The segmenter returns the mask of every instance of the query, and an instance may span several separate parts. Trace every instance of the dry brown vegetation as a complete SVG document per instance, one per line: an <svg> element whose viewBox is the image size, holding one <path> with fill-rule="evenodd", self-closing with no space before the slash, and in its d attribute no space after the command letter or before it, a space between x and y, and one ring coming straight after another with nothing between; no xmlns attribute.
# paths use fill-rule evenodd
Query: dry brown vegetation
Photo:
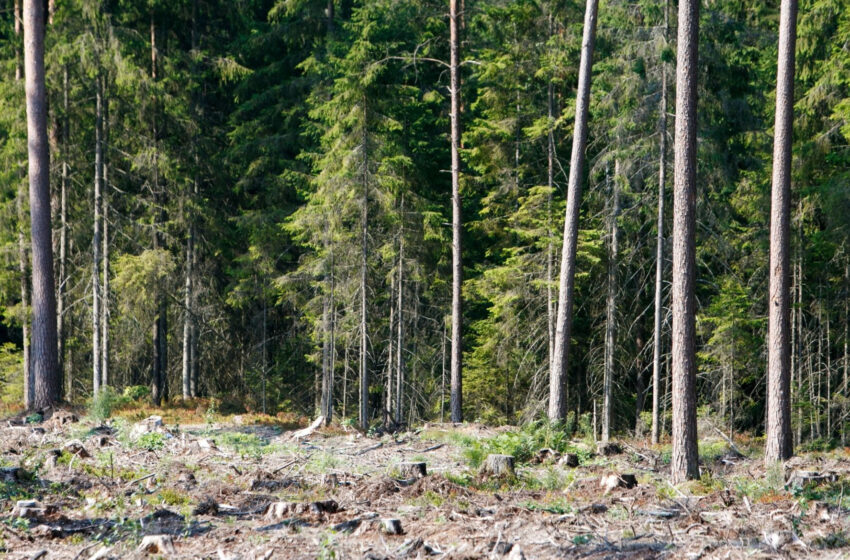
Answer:
<svg viewBox="0 0 850 560"><path fill-rule="evenodd" d="M522 432L478 426L430 426L414 431L368 438L339 426L294 440L289 419L281 427L272 419L233 417L204 423L202 416L179 426L154 420L132 421L120 418L100 423L59 410L42 421L6 420L0 435L0 546L8 558L302 558L698 558L841 557L850 553L849 487L850 457L845 450L800 456L774 469L765 469L755 450L761 442L737 440L734 450L722 439L702 442L702 480L673 487L668 481L667 449L631 440L599 450L582 441L566 442L571 458L555 450L517 453L516 476L496 478L478 472L489 442L508 441L518 449L529 444ZM402 462L426 462L427 476L405 478Z"/></svg>

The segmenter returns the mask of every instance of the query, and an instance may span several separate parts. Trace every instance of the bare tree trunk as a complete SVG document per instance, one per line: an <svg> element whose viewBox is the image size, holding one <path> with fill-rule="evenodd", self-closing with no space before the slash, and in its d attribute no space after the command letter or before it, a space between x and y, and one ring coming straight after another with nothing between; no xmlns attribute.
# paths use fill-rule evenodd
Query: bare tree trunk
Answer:
<svg viewBox="0 0 850 560"><path fill-rule="evenodd" d="M397 306L396 319L397 323L396 360L396 397L395 422L397 426L401 425L404 419L403 403L404 393L404 376L403 353L404 330L403 311L404 254L404 198L402 194L401 203L401 216L399 238L400 236L399 249L399 262L397 288Z"/></svg>
<svg viewBox="0 0 850 560"><path fill-rule="evenodd" d="M446 325L444 320L443 322L441 362L442 362L441 382L440 405L440 421L442 424L445 420L445 409L446 365Z"/></svg>
<svg viewBox="0 0 850 560"><path fill-rule="evenodd" d="M350 344L348 340L346 340L344 352L343 375L342 404L342 417L347 418L347 408L348 386L349 358L349 352Z"/></svg>
<svg viewBox="0 0 850 560"><path fill-rule="evenodd" d="M101 334L101 385L105 387L109 385L109 296L110 292L109 279L109 181L108 176L109 130L109 99L104 78L101 78L102 109L102 162L103 176L101 197L102 203L102 210L101 217L103 226L102 251Z"/></svg>
<svg viewBox="0 0 850 560"><path fill-rule="evenodd" d="M93 394L100 392L102 380L101 337L102 332L101 323L102 318L101 305L102 295L100 281L102 258L102 218L103 168L103 89L102 78L100 74L95 78L96 98L95 129L95 162L94 185L94 206L93 261L92 294L93 298L92 315L93 324L92 337Z"/></svg>
<svg viewBox="0 0 850 560"><path fill-rule="evenodd" d="M802 260L803 256L802 233L802 215L798 222L798 244L797 267L796 300L796 330L797 334L796 343L794 350L796 356L797 370L797 377L798 399L802 397L803 392L802 363L802 339L803 335L802 328L802 289L803 279ZM797 445L802 444L803 411L799 415L797 430Z"/></svg>
<svg viewBox="0 0 850 560"><path fill-rule="evenodd" d="M65 302L66 296L68 239L67 212L67 191L69 176L69 141L70 137L69 114L69 82L68 67L66 63L63 67L63 129L62 140L63 156L60 189L60 231L59 254L59 284L57 288L57 334L59 369L61 374L65 376L65 397L68 402L72 402L72 370L65 368L65 356L66 330L65 318L66 308Z"/></svg>
<svg viewBox="0 0 850 560"><path fill-rule="evenodd" d="M367 355L368 351L367 324L367 264L368 248L367 244L368 238L368 178L364 173L362 189L361 212L361 263L360 278L360 332L359 379L360 384L359 421L361 429L365 432L369 430L369 377ZM368 167L368 152L367 139L364 131L363 149L367 159L363 166L365 171Z"/></svg>
<svg viewBox="0 0 850 560"><path fill-rule="evenodd" d="M21 177L16 198L16 210L18 222L18 245L21 301L22 352L23 356L23 382L24 404L25 410L33 409L34 393L34 386L30 361L30 329L29 262L25 233L25 219L24 201L27 194L23 177ZM22 21L20 1L15 0L13 6L14 29L15 35L15 81L20 82L23 73L22 68L19 41L22 34Z"/></svg>
<svg viewBox="0 0 850 560"><path fill-rule="evenodd" d="M841 383L841 447L847 446L847 394L848 354L847 341L848 335L847 328L847 322L849 318L847 312L847 307L848 287L850 287L850 265L845 252L844 263L844 355L841 361L842 369L844 373L844 379Z"/></svg>
<svg viewBox="0 0 850 560"><path fill-rule="evenodd" d="M612 208L609 220L610 226L609 254L607 286L606 311L605 354L603 388L602 432L601 437L602 441L607 443L610 437L612 417L612 380L614 372L615 349L617 332L616 321L617 266L618 252L618 218L620 210L619 191L620 162L616 159L614 176L612 186Z"/></svg>
<svg viewBox="0 0 850 560"><path fill-rule="evenodd" d="M652 424L651 441L654 445L660 442L660 416L661 348L661 339L663 304L664 233L664 213L666 182L667 148L667 64L662 60L662 85L661 98L659 110L659 131L660 141L657 226L656 239L656 267L655 290L654 326L653 343L653 369ZM669 30L669 0L665 4L665 41Z"/></svg>
<svg viewBox="0 0 850 560"><path fill-rule="evenodd" d="M49 178L49 148L47 134L47 101L44 65L44 3L33 0L24 0L23 9L25 83L26 94L30 204L32 248L32 329L31 362L34 391L32 406L36 408L45 408L59 401L61 389L58 367L58 356L55 289L54 282L51 213Z"/></svg>
<svg viewBox="0 0 850 560"><path fill-rule="evenodd" d="M394 349L395 319L395 275L393 274L390 281L390 308L388 342L388 352L385 393L385 404L383 414L383 419L384 425L388 426L391 419L394 419L392 408L394 396L393 385L393 379L395 372L393 365L395 354Z"/></svg>
<svg viewBox="0 0 850 560"><path fill-rule="evenodd" d="M767 420L765 458L767 464L788 459L794 453L791 428L790 373L790 265L789 258L790 236L791 162L794 92L794 80L797 0L783 0L781 6L777 83L771 210L771 231L769 279L769 322Z"/></svg>
<svg viewBox="0 0 850 560"><path fill-rule="evenodd" d="M549 239L547 245L546 266L547 312L548 344L548 371L551 377L553 373L554 359L556 310L553 289L554 248L552 240L553 231L552 222L552 203L555 184L554 180L555 174L555 144L554 137L555 131L554 84L550 76L547 86L547 105L548 127L547 140L547 185L548 189L547 198L547 235ZM553 2L550 2L548 20L548 33L550 40L554 33L554 16L552 12Z"/></svg>
<svg viewBox="0 0 850 560"><path fill-rule="evenodd" d="M586 5L579 77L575 114L575 121L567 195L567 202L561 259L559 295L555 338L554 365L550 378L549 405L548 416L551 421L565 421L567 406L567 369L571 329L576 256L578 240L578 225L584 162L587 139L587 128L592 65L597 20L598 0L587 0Z"/></svg>
<svg viewBox="0 0 850 560"><path fill-rule="evenodd" d="M672 288L673 321L672 338L673 428L671 473L674 483L699 477L696 414L695 295L695 226L696 158L699 0L680 0L679 8L674 177L673 273Z"/></svg>
<svg viewBox="0 0 850 560"><path fill-rule="evenodd" d="M462 206L459 189L460 171L459 147L460 141L460 107L459 42L458 25L460 16L457 7L457 0L450 0L450 37L451 145L452 205L453 214L452 227L452 324L451 367L451 401L450 405L452 422L462 422L462 289L463 275L461 241L462 220L461 215Z"/></svg>
<svg viewBox="0 0 850 560"><path fill-rule="evenodd" d="M186 258L184 286L184 312L182 366L182 398L185 400L192 397L191 380L192 356L192 325L193 319L192 314L193 272L192 268L194 237L194 227L190 224L186 247Z"/></svg>
<svg viewBox="0 0 850 560"><path fill-rule="evenodd" d="M161 286L157 284L155 288L157 303L157 309L153 327L153 358L152 401L158 407L163 399L167 399L167 303ZM153 239L154 249L161 249L163 244L161 229L165 220L164 199L159 182L158 159L158 130L156 114L158 109L154 100L152 131L154 149L153 160L153 181L155 216ZM157 35L154 14L151 10L150 19L151 63L151 77L153 81L157 81L158 54L156 41Z"/></svg>

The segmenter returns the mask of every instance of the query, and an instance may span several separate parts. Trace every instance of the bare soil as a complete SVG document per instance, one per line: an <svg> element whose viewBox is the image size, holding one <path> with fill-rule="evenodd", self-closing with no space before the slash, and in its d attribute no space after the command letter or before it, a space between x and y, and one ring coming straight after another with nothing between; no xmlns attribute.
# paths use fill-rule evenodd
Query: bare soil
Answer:
<svg viewBox="0 0 850 560"><path fill-rule="evenodd" d="M579 468L561 467L545 452L541 464L517 463L517 479L489 480L470 468L449 434L458 429L484 439L497 431L474 425L444 426L371 438L337 428L294 441L289 430L235 423L183 426L78 421L69 413L57 413L45 422L30 425L14 419L3 422L0 438L0 548L8 559L173 558L248 559L289 558L433 558L437 559L526 558L648 559L663 558L850 558L850 511L843 508L850 464L846 451L804 455L789 462L782 473L767 472L758 457L743 458L731 452L704 462L704 480L671 487L662 453L639 442L624 442L622 452L585 458ZM400 479L397 464L404 461L425 461L429 472L423 479ZM615 478L607 490L599 483L611 475L636 474L638 485L629 489Z"/></svg>

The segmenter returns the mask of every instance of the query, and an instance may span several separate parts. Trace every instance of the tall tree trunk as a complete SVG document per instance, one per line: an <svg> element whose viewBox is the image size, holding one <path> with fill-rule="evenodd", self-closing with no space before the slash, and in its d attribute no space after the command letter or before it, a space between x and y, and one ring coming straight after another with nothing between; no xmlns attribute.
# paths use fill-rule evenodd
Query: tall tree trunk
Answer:
<svg viewBox="0 0 850 560"><path fill-rule="evenodd" d="M153 328L153 358L152 401L158 407L163 399L167 399L167 304L160 280L155 288L157 307ZM158 105L154 99L152 125L153 147L153 183L155 215L153 237L154 250L163 248L162 228L165 220L164 199L159 179L158 163L158 126L157 117ZM154 11L150 13L151 66L151 76L153 83L157 81L158 60L157 41L157 32Z"/></svg>
<svg viewBox="0 0 850 560"><path fill-rule="evenodd" d="M69 112L69 77L67 63L63 67L63 119L62 148L63 152L60 188L60 215L59 268L59 284L57 288L57 334L59 371L65 378L65 397L68 402L72 402L72 370L65 367L65 360L66 326L65 320L66 306L66 297L68 238L67 209L67 193L69 177L69 141L70 137Z"/></svg>
<svg viewBox="0 0 850 560"><path fill-rule="evenodd" d="M847 377L849 364L848 363L848 350L847 346L848 342L848 327L847 322L850 318L847 313L848 309L847 301L848 293L848 287L850 287L850 263L845 252L844 261L844 355L841 362L844 378L841 384L841 447L847 446Z"/></svg>
<svg viewBox="0 0 850 560"><path fill-rule="evenodd" d="M192 311L193 272L192 267L192 262L194 239L194 233L192 225L190 225L186 246L186 257L184 287L184 313L183 336L182 369L182 398L185 400L192 397L191 382L192 354L192 324L193 320Z"/></svg>
<svg viewBox="0 0 850 560"><path fill-rule="evenodd" d="M101 336L102 332L101 323L102 318L101 303L102 295L100 281L102 258L102 219L101 215L102 207L103 179L103 91L102 78L99 73L95 78L96 98L95 127L95 162L94 185L93 260L92 293L93 297L92 316L93 323L92 338L93 393L97 394L100 390L102 381Z"/></svg>
<svg viewBox="0 0 850 560"><path fill-rule="evenodd" d="M662 350L661 345L663 302L664 235L664 213L666 182L667 150L667 64L662 60L661 64L662 68L661 99L659 109L659 162L658 201L656 243L656 267L654 312L653 357L652 433L650 441L654 444L658 444L660 440L660 392ZM666 41L669 28L669 0L665 0L664 16L665 26L664 36Z"/></svg>
<svg viewBox="0 0 850 560"><path fill-rule="evenodd" d="M33 404L34 408L45 408L59 401L61 391L58 364L57 333L49 178L49 150L47 134L47 101L44 64L44 3L34 0L24 0L23 10L25 83L26 94L29 182L32 249L32 327L31 362L34 389Z"/></svg>
<svg viewBox="0 0 850 560"><path fill-rule="evenodd" d="M458 12L457 0L450 0L450 40L451 138L452 213L452 336L450 369L451 373L451 389L450 406L452 422L462 422L462 290L463 274L461 245L462 209L459 187L460 177L460 159L459 155L460 135L460 94L459 55L460 43L458 29L460 16Z"/></svg>
<svg viewBox="0 0 850 560"><path fill-rule="evenodd" d="M615 351L617 330L616 323L617 268L618 250L618 218L620 211L619 189L620 167L620 161L616 159L613 181L611 186L612 208L609 220L609 244L606 313L605 356L603 382L603 396L602 431L601 438L603 442L608 442L610 437L612 417L612 384L614 372Z"/></svg>
<svg viewBox="0 0 850 560"><path fill-rule="evenodd" d="M30 311L28 251L25 236L25 219L24 201L27 194L22 175L16 198L16 210L18 222L18 247L20 282L23 368L23 382L24 404L25 409L29 410L33 407L34 395L34 388L30 358ZM19 83L23 76L22 61L19 44L22 33L22 20L20 0L14 0L13 9L15 40L15 81Z"/></svg>
<svg viewBox="0 0 850 560"><path fill-rule="evenodd" d="M803 277L802 262L803 254L802 217L801 215L797 225L798 245L798 249L796 269L797 269L796 295L796 313L795 322L797 335L793 351L796 357L797 371L797 383L798 399L802 398L803 390L802 363L802 339L803 335L802 326L802 291ZM801 411L798 419L796 439L799 446L802 442L803 414Z"/></svg>
<svg viewBox="0 0 850 560"><path fill-rule="evenodd" d="M578 226L585 153L587 140L588 117L592 64L597 20L598 0L587 0L586 5L578 87L576 102L574 132L567 195L567 201L561 258L560 279L554 355L554 366L550 378L549 405L548 416L551 421L562 421L566 418L567 402L567 369L572 321L572 311L574 294L575 264L578 240Z"/></svg>
<svg viewBox="0 0 850 560"><path fill-rule="evenodd" d="M105 78L101 77L102 111L102 168L103 172L101 197L102 205L101 217L103 226L102 231L102 253L101 320L101 354L99 358L101 362L101 386L109 386L109 295L110 291L109 274L109 180L108 176L109 130L109 99L105 81Z"/></svg>
<svg viewBox="0 0 850 560"><path fill-rule="evenodd" d="M674 175L673 273L672 278L672 305L673 317L672 340L672 384L673 414L671 475L674 483L699 477L696 416L695 296L695 216L696 170L697 94L698 67L699 0L680 0L679 4Z"/></svg>
<svg viewBox="0 0 850 560"><path fill-rule="evenodd" d="M394 303L395 299L395 274L393 274L390 281L390 309L388 335L388 352L385 393L385 404L383 414L383 421L385 426L389 426L389 422L394 418L392 407L395 395L393 389L393 379L395 372L393 365L395 357L394 346L395 322L395 307Z"/></svg>
<svg viewBox="0 0 850 560"><path fill-rule="evenodd" d="M360 337L359 374L360 389L359 410L359 423L361 428L364 432L369 430L369 377L367 355L368 350L367 325L367 264L368 248L367 244L368 238L368 178L364 172L362 189L361 212L361 231L360 308ZM364 170L368 168L368 150L366 134L364 129L363 148L366 158L363 166Z"/></svg>
<svg viewBox="0 0 850 560"><path fill-rule="evenodd" d="M404 420L403 402L404 392L404 370L403 355L404 333L403 306L404 268L404 198L402 194L401 203L401 216L399 236L399 260L397 290L397 304L396 319L397 323L396 360L396 394L395 425L400 426Z"/></svg>
<svg viewBox="0 0 850 560"><path fill-rule="evenodd" d="M767 420L765 458L767 464L788 459L794 453L791 428L790 331L790 261L789 257L790 233L791 170L795 53L797 0L783 0L781 7L777 83L771 208L769 286L769 322Z"/></svg>
<svg viewBox="0 0 850 560"><path fill-rule="evenodd" d="M548 85L547 100L548 125L547 144L547 185L548 189L547 198L547 235L549 239L547 244L546 263L547 317L548 341L548 367L549 375L552 376L554 361L555 329L556 312L553 291L554 246L552 240L553 231L551 214L554 186L554 176L555 172L554 165L555 152L554 135L554 103L553 86L551 78ZM550 37L552 33L552 17L550 13Z"/></svg>

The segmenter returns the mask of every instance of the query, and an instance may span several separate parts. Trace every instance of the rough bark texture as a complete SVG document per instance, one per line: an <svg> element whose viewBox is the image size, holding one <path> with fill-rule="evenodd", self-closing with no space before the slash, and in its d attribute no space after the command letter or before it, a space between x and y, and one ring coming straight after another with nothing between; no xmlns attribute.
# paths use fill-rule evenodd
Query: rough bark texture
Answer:
<svg viewBox="0 0 850 560"><path fill-rule="evenodd" d="M696 416L695 293L695 226L696 158L699 0L679 0L678 35L674 176L673 271L672 284L672 405L672 450L671 473L674 482L680 482L686 479L699 478Z"/></svg>
<svg viewBox="0 0 850 560"><path fill-rule="evenodd" d="M459 189L460 161L459 157L460 127L459 117L460 109L459 42L458 30L459 18L457 0L450 0L450 60L451 118L451 165L452 187L452 308L451 360L450 364L451 378L451 388L450 405L452 422L462 422L462 280L461 229L462 225L461 204Z"/></svg>
<svg viewBox="0 0 850 560"><path fill-rule="evenodd" d="M40 408L51 406L60 399L60 377L58 369L58 358L55 287L54 280L50 193L49 182L49 150L47 134L47 102L44 63L44 3L33 0L25 0L23 8L25 84L26 94L29 182L32 252L32 328L31 365L34 382L33 407Z"/></svg>
<svg viewBox="0 0 850 560"><path fill-rule="evenodd" d="M664 213L666 182L667 150L667 65L662 61L662 85L661 98L659 110L659 132L660 142L657 225L656 240L656 268L654 314L652 418L651 440L654 445L660 442L660 403L661 393L660 389L661 367L661 338L663 303L664 234ZM665 39L669 28L668 20L669 2L665 6Z"/></svg>
<svg viewBox="0 0 850 560"><path fill-rule="evenodd" d="M790 221L791 171L795 52L797 0L783 0L781 6L775 121L771 208L769 284L768 369L767 420L766 434L765 463L788 459L792 454L793 448L791 425L790 370Z"/></svg>
<svg viewBox="0 0 850 560"><path fill-rule="evenodd" d="M592 64L597 18L598 0L587 0L586 7L577 96L576 100L575 121L567 195L567 202L561 259L560 278L553 367L550 376L549 407L548 414L550 420L556 421L565 420L567 408L567 368L571 329L576 256L578 237L578 225L585 152L587 140L587 126Z"/></svg>

